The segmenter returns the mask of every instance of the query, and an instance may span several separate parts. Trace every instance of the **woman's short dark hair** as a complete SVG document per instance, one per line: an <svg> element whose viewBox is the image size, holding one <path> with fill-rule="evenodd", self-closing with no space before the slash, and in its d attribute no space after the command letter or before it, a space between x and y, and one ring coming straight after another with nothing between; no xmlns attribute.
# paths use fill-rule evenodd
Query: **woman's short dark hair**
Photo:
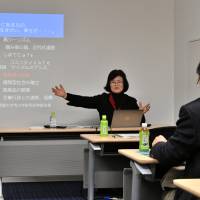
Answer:
<svg viewBox="0 0 200 200"><path fill-rule="evenodd" d="M112 70L109 74L107 80L106 86L104 88L106 91L111 92L110 83L112 80L118 76L122 77L123 81L123 85L124 87L123 92L126 92L128 90L129 86L128 79L127 81L126 74L121 70L120 70L114 69L116 70Z"/></svg>

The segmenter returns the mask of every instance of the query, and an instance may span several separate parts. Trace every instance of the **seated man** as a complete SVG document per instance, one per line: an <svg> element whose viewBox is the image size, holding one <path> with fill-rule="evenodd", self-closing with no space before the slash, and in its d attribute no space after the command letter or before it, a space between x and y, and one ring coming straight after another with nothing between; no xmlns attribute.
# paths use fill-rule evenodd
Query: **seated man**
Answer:
<svg viewBox="0 0 200 200"><path fill-rule="evenodd" d="M152 143L151 156L159 161L161 166L166 167L170 167L179 165L185 162L186 164L184 173L183 178L200 178L200 98L199 98L181 107L179 115L179 119L177 122L177 127L175 132L173 136L171 136L168 141L161 135L156 137ZM174 199L177 200L194 200L198 199L198 198L182 190L177 190ZM196 71L198 75L198 79L197 84L199 84L200 80L200 62Z"/></svg>

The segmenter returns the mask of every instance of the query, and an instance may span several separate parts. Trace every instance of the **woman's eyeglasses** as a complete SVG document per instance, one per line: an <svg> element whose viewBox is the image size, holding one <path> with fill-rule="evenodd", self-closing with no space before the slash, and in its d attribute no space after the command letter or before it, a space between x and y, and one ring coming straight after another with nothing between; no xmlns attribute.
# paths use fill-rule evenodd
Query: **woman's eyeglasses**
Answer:
<svg viewBox="0 0 200 200"><path fill-rule="evenodd" d="M124 83L121 81L111 81L110 84L113 85L122 85Z"/></svg>

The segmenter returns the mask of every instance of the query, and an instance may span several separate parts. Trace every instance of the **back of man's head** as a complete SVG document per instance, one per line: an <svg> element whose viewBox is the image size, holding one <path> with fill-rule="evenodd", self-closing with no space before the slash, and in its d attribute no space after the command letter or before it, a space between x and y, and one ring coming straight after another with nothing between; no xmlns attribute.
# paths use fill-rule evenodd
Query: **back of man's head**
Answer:
<svg viewBox="0 0 200 200"><path fill-rule="evenodd" d="M197 67L196 72L200 77L200 61Z"/></svg>

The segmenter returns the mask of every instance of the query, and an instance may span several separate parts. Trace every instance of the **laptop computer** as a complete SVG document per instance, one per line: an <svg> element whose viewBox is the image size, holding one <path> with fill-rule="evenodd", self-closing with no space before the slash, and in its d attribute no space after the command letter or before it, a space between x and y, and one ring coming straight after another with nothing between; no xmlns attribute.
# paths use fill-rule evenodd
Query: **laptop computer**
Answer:
<svg viewBox="0 0 200 200"><path fill-rule="evenodd" d="M114 110L113 116L111 124L111 128L116 128L133 127L137 127L141 126L141 122L143 114L143 111L139 110Z"/></svg>

